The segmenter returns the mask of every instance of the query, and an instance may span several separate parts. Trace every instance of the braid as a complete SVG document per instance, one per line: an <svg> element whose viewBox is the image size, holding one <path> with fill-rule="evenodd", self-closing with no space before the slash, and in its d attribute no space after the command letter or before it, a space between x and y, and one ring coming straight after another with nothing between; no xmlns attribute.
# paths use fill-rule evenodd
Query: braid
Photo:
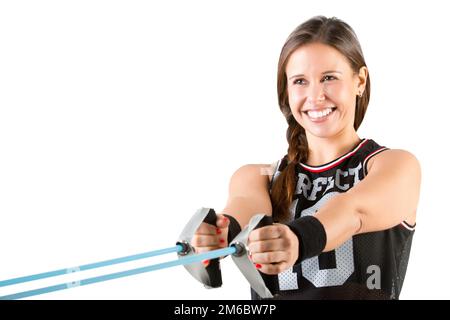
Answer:
<svg viewBox="0 0 450 320"><path fill-rule="evenodd" d="M271 194L272 198L273 216L275 220L279 221L288 220L290 216L289 208L294 196L298 177L296 168L300 162L306 161L308 154L308 146L306 136L304 129L300 126L292 115L290 115L287 120L289 124L286 135L289 146L287 155L283 158L279 168L281 172L277 178L273 185Z"/></svg>

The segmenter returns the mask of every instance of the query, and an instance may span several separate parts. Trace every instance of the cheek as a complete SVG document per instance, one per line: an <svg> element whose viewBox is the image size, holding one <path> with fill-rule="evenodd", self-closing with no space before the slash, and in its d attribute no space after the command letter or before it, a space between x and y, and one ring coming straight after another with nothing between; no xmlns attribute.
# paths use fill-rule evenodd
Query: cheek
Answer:
<svg viewBox="0 0 450 320"><path fill-rule="evenodd" d="M327 88L327 95L330 100L340 108L343 112L349 111L353 111L355 106L356 96L353 96L352 92L352 88L350 85L342 83L333 83L332 85L330 84Z"/></svg>
<svg viewBox="0 0 450 320"><path fill-rule="evenodd" d="M341 104L347 100L348 90L347 86L341 82L336 82L328 84L327 84L324 89L325 92L328 98L329 99L337 104Z"/></svg>
<svg viewBox="0 0 450 320"><path fill-rule="evenodd" d="M303 104L305 99L305 95L302 89L300 88L295 88L290 90L289 89L288 94L289 104L293 112L297 109Z"/></svg>
<svg viewBox="0 0 450 320"><path fill-rule="evenodd" d="M299 124L303 126L304 124L303 114L301 112L302 106L305 100L304 94L300 91L302 90L296 89L298 90L293 90L288 92L288 97L290 109L293 116Z"/></svg>

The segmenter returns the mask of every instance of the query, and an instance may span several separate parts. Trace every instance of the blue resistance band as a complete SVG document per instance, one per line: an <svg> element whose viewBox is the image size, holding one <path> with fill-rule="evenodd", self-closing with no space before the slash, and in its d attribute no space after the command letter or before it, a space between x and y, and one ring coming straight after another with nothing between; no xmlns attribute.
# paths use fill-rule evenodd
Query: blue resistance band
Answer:
<svg viewBox="0 0 450 320"><path fill-rule="evenodd" d="M177 252L175 253L181 252L183 248L182 248L181 244L173 247L157 250L147 252L123 257L112 259L94 263L83 265L78 267L61 269L27 276L19 277L11 279L0 281L0 287L3 287L36 280L62 275L73 272L78 271L82 271L108 266L128 262L137 260L156 256L168 253Z"/></svg>
<svg viewBox="0 0 450 320"><path fill-rule="evenodd" d="M85 279L78 281L64 283L52 286L45 287L4 296L0 296L0 300L14 300L67 289L125 277L181 265L190 264L236 253L236 248L232 246L225 248L188 256L175 260L119 272L90 278ZM142 255L153 256L171 252L178 252L182 251L182 246L178 245L174 247L153 251L147 253L109 260L86 265L79 267L79 271L84 270L140 259ZM78 268L69 268L23 277L3 281L0 283L8 283L3 285L4 286L24 282L36 280L69 273L68 270L72 270L78 271ZM48 275L54 273L54 275Z"/></svg>

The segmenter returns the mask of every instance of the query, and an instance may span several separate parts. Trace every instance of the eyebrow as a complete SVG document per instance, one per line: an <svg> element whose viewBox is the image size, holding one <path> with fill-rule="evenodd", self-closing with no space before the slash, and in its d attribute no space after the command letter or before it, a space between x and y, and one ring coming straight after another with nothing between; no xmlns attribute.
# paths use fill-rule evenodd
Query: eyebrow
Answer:
<svg viewBox="0 0 450 320"><path fill-rule="evenodd" d="M334 70L328 70L323 72L322 71L322 76L323 74L332 73L337 73L342 74L342 72ZM297 74L295 75L294 75L290 77L289 76L289 80L295 77L302 77L305 75L303 74Z"/></svg>

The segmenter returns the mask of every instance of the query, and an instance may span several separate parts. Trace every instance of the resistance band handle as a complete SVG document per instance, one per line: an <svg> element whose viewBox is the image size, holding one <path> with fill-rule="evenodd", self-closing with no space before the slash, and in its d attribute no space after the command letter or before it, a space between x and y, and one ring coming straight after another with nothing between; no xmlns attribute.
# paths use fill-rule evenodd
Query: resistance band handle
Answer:
<svg viewBox="0 0 450 320"><path fill-rule="evenodd" d="M278 275L270 275L263 273L262 272L258 270L265 283L267 288L274 294L279 291ZM272 216L269 216L265 215L260 221L254 229L255 230L263 227L268 226L273 224L273 220Z"/></svg>
<svg viewBox="0 0 450 320"><path fill-rule="evenodd" d="M213 208L209 208L208 214L206 216L203 221L204 222L214 226L217 226L217 215L214 209Z"/></svg>
<svg viewBox="0 0 450 320"><path fill-rule="evenodd" d="M272 225L273 223L273 218L270 216L265 215L259 222L254 229L255 230L261 228L265 226Z"/></svg>
<svg viewBox="0 0 450 320"><path fill-rule="evenodd" d="M222 285L222 279L220 265L220 258L214 258L216 259L211 259L208 266L206 267L206 271L210 279L210 286L213 288L221 287ZM213 226L217 227L217 217L216 213L214 209L210 208L208 213L203 222L207 223Z"/></svg>

